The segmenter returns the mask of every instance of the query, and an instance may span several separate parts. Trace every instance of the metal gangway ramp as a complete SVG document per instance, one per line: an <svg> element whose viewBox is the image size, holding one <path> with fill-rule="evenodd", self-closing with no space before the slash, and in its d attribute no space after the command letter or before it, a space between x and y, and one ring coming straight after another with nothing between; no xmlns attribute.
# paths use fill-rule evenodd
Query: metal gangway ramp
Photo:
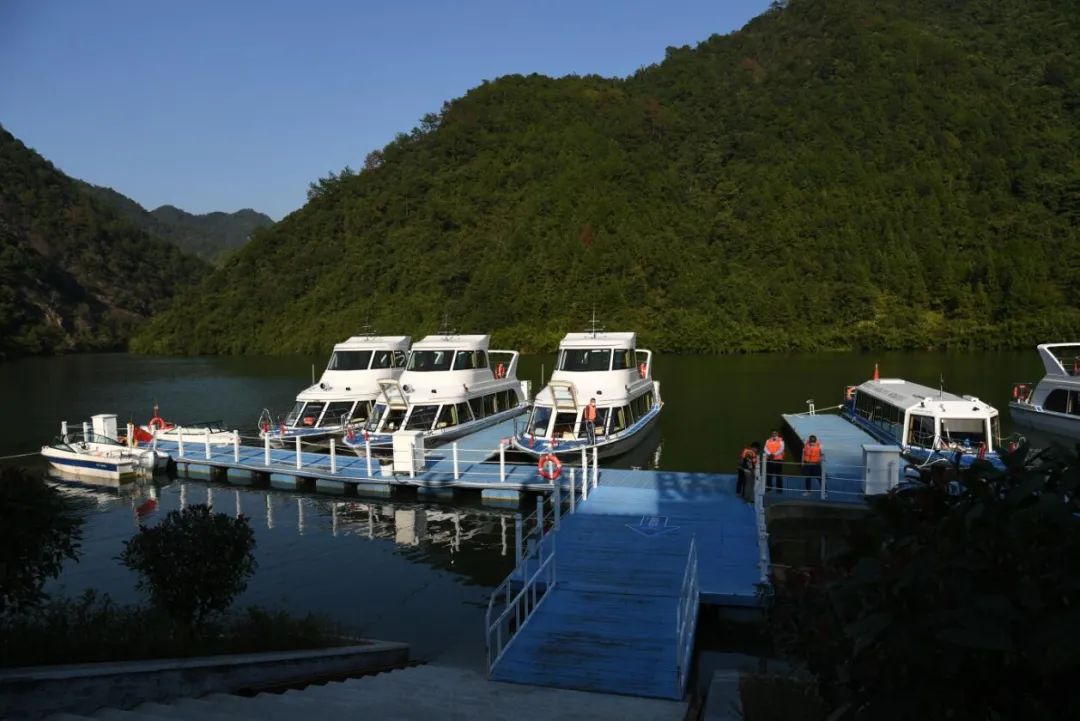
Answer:
<svg viewBox="0 0 1080 721"><path fill-rule="evenodd" d="M557 531L525 540L531 554L493 595L488 614L488 659L490 679L542 686L682 700L696 628L699 603L697 543L691 528L678 528L661 516L618 513L614 513L579 513L563 516ZM621 489L600 487L592 492L585 508L598 509ZM535 526L541 529L549 525L543 521Z"/></svg>

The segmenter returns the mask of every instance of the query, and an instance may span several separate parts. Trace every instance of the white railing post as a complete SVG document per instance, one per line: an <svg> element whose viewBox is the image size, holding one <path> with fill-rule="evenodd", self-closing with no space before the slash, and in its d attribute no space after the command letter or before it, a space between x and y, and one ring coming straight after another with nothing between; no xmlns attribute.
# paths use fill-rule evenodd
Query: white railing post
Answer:
<svg viewBox="0 0 1080 721"><path fill-rule="evenodd" d="M129 448L134 448L134 425L129 422L126 427L126 438Z"/></svg>
<svg viewBox="0 0 1080 721"><path fill-rule="evenodd" d="M264 434L264 466L271 466L271 457L270 442L269 431Z"/></svg>
<svg viewBox="0 0 1080 721"><path fill-rule="evenodd" d="M184 444L183 440L184 436L183 427L177 427L178 435L177 434L178 441L178 451L180 456L183 457L184 455Z"/></svg>
<svg viewBox="0 0 1080 721"><path fill-rule="evenodd" d="M295 436L295 465L298 470L302 468L302 461L301 440L300 436Z"/></svg>
<svg viewBox="0 0 1080 721"><path fill-rule="evenodd" d="M209 460L211 457L209 428L207 428L204 439L205 449L205 459Z"/></svg>
<svg viewBox="0 0 1080 721"><path fill-rule="evenodd" d="M366 465L367 475L369 478L373 477L372 458L370 448L370 443L369 439L365 436L365 443Z"/></svg>
<svg viewBox="0 0 1080 721"><path fill-rule="evenodd" d="M544 507L545 497L541 494L537 496L537 510L536 517L537 521L538 539L542 539L544 535ZM538 546L538 555L540 550Z"/></svg>
<svg viewBox="0 0 1080 721"><path fill-rule="evenodd" d="M329 449L330 453L330 468L331 474L337 474L336 455L336 439L331 436ZM336 514L336 503L334 507Z"/></svg>
<svg viewBox="0 0 1080 721"><path fill-rule="evenodd" d="M453 471L453 477L455 481L459 479L460 476L459 471L459 453L458 444L455 440L452 445Z"/></svg>
<svg viewBox="0 0 1080 721"><path fill-rule="evenodd" d="M755 474L754 485L755 519L758 533L760 581L765 584L768 580L768 548L767 529L765 519L765 463L758 462L758 473Z"/></svg>
<svg viewBox="0 0 1080 721"><path fill-rule="evenodd" d="M151 430L152 436L151 447L156 454L158 443L158 438L156 429Z"/></svg>
<svg viewBox="0 0 1080 721"><path fill-rule="evenodd" d="M83 441L87 442L90 440L89 435L89 428L88 423L84 422L82 424Z"/></svg>
<svg viewBox="0 0 1080 721"><path fill-rule="evenodd" d="M592 487L596 488L598 484L598 449L595 445L593 448L593 472Z"/></svg>
<svg viewBox="0 0 1080 721"><path fill-rule="evenodd" d="M500 482L505 482L506 477L505 470L505 445L502 439L500 439L499 446L499 450Z"/></svg>
<svg viewBox="0 0 1080 721"><path fill-rule="evenodd" d="M239 434L238 430L234 430L233 435L233 440L234 462L238 464L240 460L240 453Z"/></svg>
<svg viewBox="0 0 1080 721"><path fill-rule="evenodd" d="M68 442L68 426L67 421L61 421L61 437L65 443Z"/></svg>
<svg viewBox="0 0 1080 721"><path fill-rule="evenodd" d="M553 496L552 498L554 514L554 527L556 530L559 528L561 519L561 506L562 500L560 490L560 485L556 482L552 492Z"/></svg>
<svg viewBox="0 0 1080 721"><path fill-rule="evenodd" d="M828 495L826 485L826 462L823 457L820 466L821 471L820 482L820 497L822 500L826 499Z"/></svg>
<svg viewBox="0 0 1080 721"><path fill-rule="evenodd" d="M576 477L575 469L571 467L569 476L570 486L570 511L572 514L576 512L576 482L575 475Z"/></svg>

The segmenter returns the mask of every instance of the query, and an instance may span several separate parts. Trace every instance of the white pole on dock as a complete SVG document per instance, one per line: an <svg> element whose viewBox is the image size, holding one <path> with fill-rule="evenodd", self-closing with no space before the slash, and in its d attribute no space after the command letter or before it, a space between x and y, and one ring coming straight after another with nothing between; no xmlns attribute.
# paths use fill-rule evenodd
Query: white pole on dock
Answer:
<svg viewBox="0 0 1080 721"><path fill-rule="evenodd" d="M90 441L89 435L89 431L88 424L85 422L82 423L83 441Z"/></svg>
<svg viewBox="0 0 1080 721"><path fill-rule="evenodd" d="M538 534L538 538L541 543L544 535L544 505L545 497L541 494L537 496L537 507L536 518ZM539 546L538 548L538 557L541 555Z"/></svg>
<svg viewBox="0 0 1080 721"><path fill-rule="evenodd" d="M126 427L126 437L129 448L134 448L134 425L129 422Z"/></svg>
<svg viewBox="0 0 1080 721"><path fill-rule="evenodd" d="M296 435L295 439L296 459L295 463L298 470L302 468L301 441L300 437Z"/></svg>
<svg viewBox="0 0 1080 721"><path fill-rule="evenodd" d="M554 487L552 499L554 514L554 527L557 531L560 525L561 515L561 501L562 503L560 488L560 486L557 482Z"/></svg>
<svg viewBox="0 0 1080 721"><path fill-rule="evenodd" d="M500 482L505 482L506 475L505 472L505 445L502 439L500 439L499 446L499 454L500 476Z"/></svg>
<svg viewBox="0 0 1080 721"><path fill-rule="evenodd" d="M180 457L184 457L184 445L183 441L184 435L183 427L179 427L177 436L178 440L178 452Z"/></svg>
<svg viewBox="0 0 1080 721"><path fill-rule="evenodd" d="M453 471L453 477L455 481L459 479L459 451L457 442L455 441L452 445Z"/></svg>
<svg viewBox="0 0 1080 721"><path fill-rule="evenodd" d="M598 484L598 449L595 445L593 448L593 472L592 487L596 488Z"/></svg>
<svg viewBox="0 0 1080 721"><path fill-rule="evenodd" d="M569 473L570 489L570 511L572 514L576 512L576 469L571 468Z"/></svg>
<svg viewBox="0 0 1080 721"><path fill-rule="evenodd" d="M204 439L205 451L205 459L209 460L211 457L209 429L207 427L206 432Z"/></svg>
<svg viewBox="0 0 1080 721"><path fill-rule="evenodd" d="M586 448L582 446L581 453L581 466L582 470L583 492L586 499L587 497L587 491L589 479L589 473L588 452Z"/></svg>
<svg viewBox="0 0 1080 721"><path fill-rule="evenodd" d="M233 430L233 442L234 458L234 462L238 464L240 460L240 451L239 434L238 430Z"/></svg>
<svg viewBox="0 0 1080 721"><path fill-rule="evenodd" d="M335 438L331 437L330 442L330 466L331 474L337 474L336 457L336 445ZM336 505L334 506L335 514L335 520L336 518Z"/></svg>
<svg viewBox="0 0 1080 721"><path fill-rule="evenodd" d="M264 432L264 466L271 466L271 460L270 441L269 432Z"/></svg>
<svg viewBox="0 0 1080 721"><path fill-rule="evenodd" d="M68 425L66 421L61 421L61 437L66 444L68 441Z"/></svg>
<svg viewBox="0 0 1080 721"><path fill-rule="evenodd" d="M522 549L523 531L522 527L523 523L521 514L517 513L515 516L515 569L519 564L522 557Z"/></svg>
<svg viewBox="0 0 1080 721"><path fill-rule="evenodd" d="M372 459L369 439L365 437L365 449L366 459L367 475L370 479L373 477L372 464Z"/></svg>
<svg viewBox="0 0 1080 721"><path fill-rule="evenodd" d="M825 459L823 458L820 467L821 476L820 479L820 496L823 500L827 498L826 479L826 474Z"/></svg>

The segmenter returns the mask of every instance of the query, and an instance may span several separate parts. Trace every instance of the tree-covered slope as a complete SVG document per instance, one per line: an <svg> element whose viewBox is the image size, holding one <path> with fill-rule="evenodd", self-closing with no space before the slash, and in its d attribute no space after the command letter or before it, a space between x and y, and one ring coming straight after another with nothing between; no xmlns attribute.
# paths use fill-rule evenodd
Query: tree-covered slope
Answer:
<svg viewBox="0 0 1080 721"><path fill-rule="evenodd" d="M256 238L207 280L200 297L156 317L134 344L145 351L282 352L324 349L368 320L384 331L430 333L446 312L460 331L495 330L501 344L550 349L565 330L579 329L593 308L609 328L634 328L657 349L711 352L856 347L956 347L1018 345L1080 334L1080 7L1062 2L798 0L772 10L731 35L712 37L695 48L669 49L665 61L627 78L508 76L475 88L365 160L362 171L336 173L313 184L308 204Z"/></svg>
<svg viewBox="0 0 1080 721"><path fill-rule="evenodd" d="M273 220L264 214L251 209L243 209L232 213L218 212L203 214L193 214L170 205L163 205L149 212L140 204L111 188L82 183L85 188L120 212L139 227L151 234L172 243L185 252L199 257L219 266L229 254L244 245L255 229L273 226Z"/></svg>
<svg viewBox="0 0 1080 721"><path fill-rule="evenodd" d="M79 350L102 350L123 347L137 327L152 313L160 310L181 289L193 285L208 271L208 265L141 231L0 127L0 359L26 354Z"/></svg>

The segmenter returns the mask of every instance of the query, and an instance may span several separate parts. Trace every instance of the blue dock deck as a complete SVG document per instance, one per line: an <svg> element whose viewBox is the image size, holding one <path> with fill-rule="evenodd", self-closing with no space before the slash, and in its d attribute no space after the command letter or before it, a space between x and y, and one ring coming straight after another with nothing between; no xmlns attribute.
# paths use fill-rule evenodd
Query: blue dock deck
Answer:
<svg viewBox="0 0 1080 721"><path fill-rule="evenodd" d="M555 583L494 666L490 676L496 680L572 689L678 699L683 695L679 666L679 637L676 623L692 538L697 546L697 583L692 604L695 621L699 602L746 607L759 607L760 554L754 508L735 495L735 477L722 475L603 469L600 484L572 515L563 516L559 528L543 542L554 544Z"/></svg>
<svg viewBox="0 0 1080 721"><path fill-rule="evenodd" d="M804 444L810 435L815 435L822 447L827 488L830 494L830 500L844 502L864 502L865 494L864 445L879 447L881 443L868 433L836 414L823 413L819 414L785 414L781 417L787 426Z"/></svg>

